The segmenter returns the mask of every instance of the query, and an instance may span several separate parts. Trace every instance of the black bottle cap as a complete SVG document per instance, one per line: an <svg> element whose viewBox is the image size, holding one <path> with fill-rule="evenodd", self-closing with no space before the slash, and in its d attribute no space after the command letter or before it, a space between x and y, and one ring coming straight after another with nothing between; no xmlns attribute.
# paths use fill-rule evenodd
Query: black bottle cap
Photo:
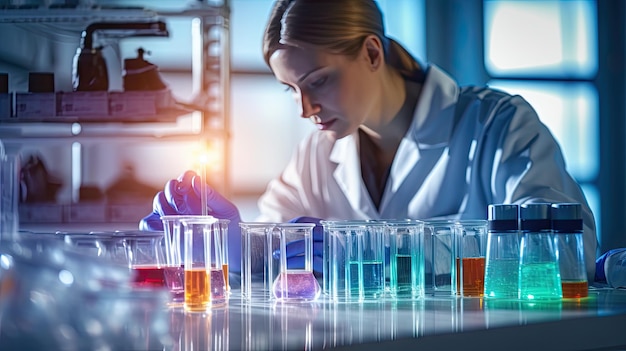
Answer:
<svg viewBox="0 0 626 351"><path fill-rule="evenodd" d="M551 205L552 226L554 231L561 232L579 232L583 230L582 211L582 207L580 203L556 203Z"/></svg>
<svg viewBox="0 0 626 351"><path fill-rule="evenodd" d="M518 205L514 204L490 204L488 207L488 222L489 230L494 231L501 231L518 230L518 215L519 209Z"/></svg>
<svg viewBox="0 0 626 351"><path fill-rule="evenodd" d="M522 204L520 207L520 229L527 231L536 231L552 229L551 216L551 204L547 203L532 203L528 204Z"/></svg>

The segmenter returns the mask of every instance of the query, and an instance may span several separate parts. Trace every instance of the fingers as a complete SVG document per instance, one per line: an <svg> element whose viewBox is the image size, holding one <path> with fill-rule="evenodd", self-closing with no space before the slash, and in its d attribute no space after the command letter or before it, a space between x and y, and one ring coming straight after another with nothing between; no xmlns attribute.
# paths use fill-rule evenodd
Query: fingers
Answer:
<svg viewBox="0 0 626 351"><path fill-rule="evenodd" d="M189 199L189 196L192 192L192 179L197 175L193 170L187 170L176 179L172 179L167 182L164 188L165 197L171 208L175 209L178 214L197 214L199 213L195 207L192 199Z"/></svg>
<svg viewBox="0 0 626 351"><path fill-rule="evenodd" d="M153 201L153 209L154 213L161 215L174 215L178 214L177 210L171 206L166 197L165 193L162 191L158 192Z"/></svg>
<svg viewBox="0 0 626 351"><path fill-rule="evenodd" d="M193 177L198 175L192 170L187 170L179 176L177 180L181 183L181 187L191 187L192 182L191 181Z"/></svg>
<svg viewBox="0 0 626 351"><path fill-rule="evenodd" d="M194 176L192 179L192 185L196 197L200 198L203 184L206 188L207 204L211 212L218 216L226 218L230 218L236 215L238 218L238 211L235 205L210 186L202 183L202 179L198 176Z"/></svg>
<svg viewBox="0 0 626 351"><path fill-rule="evenodd" d="M178 180L172 179L167 182L164 188L164 192L167 203L173 208L180 214L188 214L189 211L185 197L185 193L182 187L179 185L183 184Z"/></svg>
<svg viewBox="0 0 626 351"><path fill-rule="evenodd" d="M304 240L296 240L286 244L286 257L289 258L301 255L303 255L305 250L305 244ZM276 250L274 253L274 258L279 258L280 251Z"/></svg>
<svg viewBox="0 0 626 351"><path fill-rule="evenodd" d="M286 255L288 268L304 268L304 255L305 245L304 240L298 240L290 242L286 245ZM318 270L314 267L318 265L321 272L323 261L323 242L313 242L313 260L314 270ZM280 259L280 250L276 250L272 253L273 259Z"/></svg>
<svg viewBox="0 0 626 351"><path fill-rule="evenodd" d="M287 258L299 255L303 255L305 248L305 244L304 240L295 240L286 244ZM321 256L323 255L323 241L313 241L313 255L316 256L318 255ZM274 257L278 259L279 250L274 251Z"/></svg>
<svg viewBox="0 0 626 351"><path fill-rule="evenodd" d="M163 215L170 215L177 214L176 210L171 207L167 200L163 191L159 191L155 196L153 200L153 212L148 215L140 220L139 225L139 230L156 231L163 231L163 225L160 217Z"/></svg>
<svg viewBox="0 0 626 351"><path fill-rule="evenodd" d="M146 231L162 231L163 229L163 224L159 214L153 212L147 216L141 219L139 223L139 230Z"/></svg>
<svg viewBox="0 0 626 351"><path fill-rule="evenodd" d="M305 248L305 244L304 239L300 240L295 240L290 242L286 244L286 256L288 259L296 256L300 256L304 255ZM318 256L323 257L323 241L313 241L313 256ZM271 254L275 259L279 259L280 250L276 250Z"/></svg>
<svg viewBox="0 0 626 351"><path fill-rule="evenodd" d="M296 217L290 220L289 219L289 223L315 223L316 225L313 229L313 240L316 241L322 241L323 239L323 227L320 223L321 219L320 218L305 216L299 216L301 217Z"/></svg>

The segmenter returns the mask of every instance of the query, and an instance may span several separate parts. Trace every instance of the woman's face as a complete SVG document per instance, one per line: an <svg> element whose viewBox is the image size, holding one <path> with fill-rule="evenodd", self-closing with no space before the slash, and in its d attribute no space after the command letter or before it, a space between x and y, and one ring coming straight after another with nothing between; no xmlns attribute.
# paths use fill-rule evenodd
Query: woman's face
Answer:
<svg viewBox="0 0 626 351"><path fill-rule="evenodd" d="M300 108L301 117L311 119L319 129L330 132L338 139L351 134L370 117L380 95L376 91L377 85L374 80L374 74L362 52L356 59L344 55L330 54L317 49L306 47L284 46L274 52L270 59L270 65L277 79L288 87Z"/></svg>

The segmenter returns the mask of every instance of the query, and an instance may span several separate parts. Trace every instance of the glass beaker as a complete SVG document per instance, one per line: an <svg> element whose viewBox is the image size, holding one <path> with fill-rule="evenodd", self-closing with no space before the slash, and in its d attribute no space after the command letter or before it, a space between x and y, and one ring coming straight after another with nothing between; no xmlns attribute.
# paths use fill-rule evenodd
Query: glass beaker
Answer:
<svg viewBox="0 0 626 351"><path fill-rule="evenodd" d="M456 261L457 291L458 295L466 297L479 297L483 296L484 290L485 265L487 242L487 220L461 220L456 223L457 235L457 256Z"/></svg>
<svg viewBox="0 0 626 351"><path fill-rule="evenodd" d="M184 229L181 219L194 216L178 215L166 215L161 217L164 229L164 249L165 259L164 270L165 280L172 296L172 302L181 303L184 301L184 280L183 247L182 241L183 239Z"/></svg>
<svg viewBox="0 0 626 351"><path fill-rule="evenodd" d="M348 284L346 277L349 267L350 260L348 253L356 253L356 250L347 251L354 244L356 245L356 236L367 230L368 221L362 220L334 220L332 221L319 221L324 229L324 266L325 270L323 279L324 283L327 287L327 293L332 300L339 301L354 299L363 299L358 295L359 290L355 288L355 296L352 295L351 290L348 285L353 286L359 282Z"/></svg>
<svg viewBox="0 0 626 351"><path fill-rule="evenodd" d="M426 280L427 294L439 296L456 296L457 291L456 286L456 246L455 239L456 225L454 220L426 220L424 226L424 233L425 241L429 242L425 263L426 271Z"/></svg>
<svg viewBox="0 0 626 351"><path fill-rule="evenodd" d="M588 283L584 256L582 207L580 203L560 203L556 204L552 204L552 226L555 236L560 275L563 298L580 298L588 296Z"/></svg>
<svg viewBox="0 0 626 351"><path fill-rule="evenodd" d="M101 232L97 233L79 232L69 232L57 234L63 237L65 243L78 249L82 253L95 257L99 257L104 259L108 259L111 252L116 256L120 256L120 260L116 260L120 265L127 266L128 262L123 242L123 238L116 239L121 247L119 251L122 255L117 255L116 251L109 251L103 240L113 237L113 233L109 233Z"/></svg>
<svg viewBox="0 0 626 351"><path fill-rule="evenodd" d="M228 293L230 291L229 278L229 257L228 253L229 249L228 242L229 242L228 237L228 227L231 220L225 219L219 219L215 226L221 239L221 243L222 253L221 251L222 268L225 281L225 288Z"/></svg>
<svg viewBox="0 0 626 351"><path fill-rule="evenodd" d="M390 283L390 293L393 298L402 299L414 299L424 297L424 255L423 222L418 220L406 220L404 221L390 221L386 222L386 231L389 239L390 249L390 275L389 279Z"/></svg>
<svg viewBox="0 0 626 351"><path fill-rule="evenodd" d="M512 204L492 204L488 206L488 223L487 246L485 264L484 298L489 299L517 299L519 294L519 274L520 252L520 234L518 221L519 215L519 209L518 205Z"/></svg>
<svg viewBox="0 0 626 351"><path fill-rule="evenodd" d="M241 292L243 300L250 300L257 299L264 301L271 299L271 288L275 279L278 274L278 265L273 262L272 251L279 249L278 243L273 246L272 235L276 224L263 222L243 222L239 224L242 239L241 254Z"/></svg>
<svg viewBox="0 0 626 351"><path fill-rule="evenodd" d="M519 298L525 300L553 300L562 298L561 282L551 221L551 204L545 203L533 203L520 205L520 227L522 236L520 244L520 253Z"/></svg>
<svg viewBox="0 0 626 351"><path fill-rule="evenodd" d="M184 273L185 289L184 306L186 310L196 312L203 312L214 305L218 305L225 302L225 284L221 262L221 250L218 246L221 242L215 234L214 225L218 220L211 216L199 216L191 218L182 218L184 229Z"/></svg>
<svg viewBox="0 0 626 351"><path fill-rule="evenodd" d="M291 302L307 302L314 301L321 295L321 288L313 273L313 248L312 231L315 226L315 223L282 223L276 225L276 229L273 234L277 236L280 242L279 256L280 268L279 273L274 282L272 290L274 298L280 301ZM287 246L288 243L294 243L297 241L304 242L304 255L296 257L288 257ZM293 262L287 262L289 258Z"/></svg>
<svg viewBox="0 0 626 351"><path fill-rule="evenodd" d="M372 300L377 300L385 296L385 251L384 234L385 226L384 222L374 221L364 221L364 230L359 231L347 236L346 254L347 260L345 275L346 286L346 290L351 298L356 297L363 301Z"/></svg>
<svg viewBox="0 0 626 351"><path fill-rule="evenodd" d="M143 231L119 231L115 233L115 237L122 238L126 252L126 256L128 260L128 264L133 276L133 286L140 288L161 288L166 287L164 271L165 257L163 250L163 233L159 232Z"/></svg>

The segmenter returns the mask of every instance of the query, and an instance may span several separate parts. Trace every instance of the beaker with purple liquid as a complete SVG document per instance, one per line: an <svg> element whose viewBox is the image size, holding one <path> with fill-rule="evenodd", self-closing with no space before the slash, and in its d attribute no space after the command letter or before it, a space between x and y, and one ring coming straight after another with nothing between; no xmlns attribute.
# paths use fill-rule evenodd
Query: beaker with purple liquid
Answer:
<svg viewBox="0 0 626 351"><path fill-rule="evenodd" d="M282 223L276 225L275 229L272 235L278 236L280 244L279 253L279 273L274 281L272 289L273 296L277 301L288 302L309 302L317 300L321 293L321 288L316 278L313 273L313 240L312 233L315 223ZM293 245L302 245L303 251L301 254L291 255L287 252L287 245L291 243Z"/></svg>

